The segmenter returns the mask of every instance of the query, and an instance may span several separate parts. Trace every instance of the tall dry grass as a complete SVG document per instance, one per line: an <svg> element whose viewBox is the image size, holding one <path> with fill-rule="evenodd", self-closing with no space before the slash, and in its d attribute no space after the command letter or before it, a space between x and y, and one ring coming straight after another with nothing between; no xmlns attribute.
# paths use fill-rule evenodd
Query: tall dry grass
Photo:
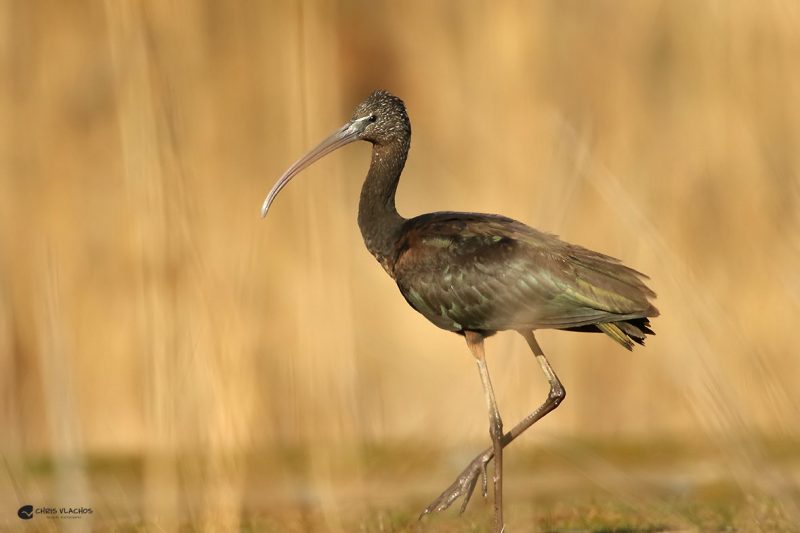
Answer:
<svg viewBox="0 0 800 533"><path fill-rule="evenodd" d="M252 473L253 455L270 464L270 488L318 508L328 529L340 529L369 502L353 503L369 479L364 447L396 444L466 456L487 439L480 385L461 338L438 331L410 309L361 243L355 221L358 192L368 159L368 146L351 146L311 168L282 194L267 222L258 219L258 206L269 185L290 162L349 116L353 105L374 88L384 87L406 99L414 130L412 153L399 191L398 206L405 216L443 209L500 212L617 257L650 275L662 313L648 347L630 354L596 336L541 332L540 340L569 391L569 400L524 440L555 446L565 438L708 441L719 451L716 462L750 494L778 498L786 515L800 519L796 503L783 494L791 475L772 468L754 434L794 441L800 436L800 381L793 329L800 307L800 70L800 9L791 2L404 2L107 2L88 3L9 1L0 6L0 426L5 470L0 486L4 501L86 500L116 511L111 524L143 519L171 531L187 519L206 529L236 528L245 514L271 497ZM512 335L499 335L488 343L489 362L506 422L517 420L542 399L547 387L525 345ZM142 464L133 480L99 494L86 477L97 457L128 457ZM57 490L29 475L26 460L51 461L64 488Z"/></svg>

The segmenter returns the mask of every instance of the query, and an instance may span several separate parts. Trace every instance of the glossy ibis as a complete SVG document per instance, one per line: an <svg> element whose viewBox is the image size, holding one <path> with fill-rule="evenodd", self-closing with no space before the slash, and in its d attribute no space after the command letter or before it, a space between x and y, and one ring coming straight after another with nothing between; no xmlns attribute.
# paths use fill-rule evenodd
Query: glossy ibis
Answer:
<svg viewBox="0 0 800 533"><path fill-rule="evenodd" d="M330 152L358 139L373 143L371 164L360 194L358 223L367 248L394 280L408 303L437 327L462 335L477 363L489 412L492 445L477 456L448 488L421 514L447 509L458 498L463 496L462 513L481 477L484 497L488 496L486 465L494 458L494 495L495 531L502 531L502 449L563 401L566 392L534 336L534 330L547 328L587 332L603 332L628 350L651 334L648 318L660 314L648 300L656 296L644 283L645 275L621 264L619 260L566 242L514 220L499 215L452 212L436 212L405 220L395 209L395 193L410 147L411 126L403 101L387 92L377 90L357 106L351 120L292 165L277 181L262 204L261 215L265 217L275 197L297 173ZM524 337L549 381L550 391L544 403L505 434L484 356L484 338L503 330L515 330Z"/></svg>

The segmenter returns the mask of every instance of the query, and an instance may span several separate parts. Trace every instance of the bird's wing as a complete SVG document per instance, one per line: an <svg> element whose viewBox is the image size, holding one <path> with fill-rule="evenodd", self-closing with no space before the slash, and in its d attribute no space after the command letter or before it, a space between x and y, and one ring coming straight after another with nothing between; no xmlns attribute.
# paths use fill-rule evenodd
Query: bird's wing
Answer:
<svg viewBox="0 0 800 533"><path fill-rule="evenodd" d="M435 213L409 220L399 241L394 268L395 278L401 291L412 306L441 328L452 330L480 330L489 331L530 328L564 328L657 315L657 311L647 299L656 296L643 282L646 276L621 264L618 260L563 241L505 217L464 213Z"/></svg>

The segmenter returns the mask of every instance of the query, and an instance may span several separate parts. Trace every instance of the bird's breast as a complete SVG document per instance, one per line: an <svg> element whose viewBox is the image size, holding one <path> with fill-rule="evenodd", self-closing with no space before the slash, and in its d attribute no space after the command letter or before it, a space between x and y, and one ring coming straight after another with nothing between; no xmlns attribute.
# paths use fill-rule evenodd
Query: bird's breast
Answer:
<svg viewBox="0 0 800 533"><path fill-rule="evenodd" d="M391 278L395 279L395 276L393 267L393 263L389 257L382 255L384 254L376 253L375 258Z"/></svg>

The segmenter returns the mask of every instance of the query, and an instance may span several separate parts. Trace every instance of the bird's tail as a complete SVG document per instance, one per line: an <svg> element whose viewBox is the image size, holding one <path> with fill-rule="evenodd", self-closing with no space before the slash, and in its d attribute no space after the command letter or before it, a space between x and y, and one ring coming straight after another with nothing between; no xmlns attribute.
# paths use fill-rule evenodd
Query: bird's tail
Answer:
<svg viewBox="0 0 800 533"><path fill-rule="evenodd" d="M598 329L629 350L633 350L634 342L644 346L645 335L656 335L649 327L649 320L646 318L637 318L623 321L595 324Z"/></svg>

